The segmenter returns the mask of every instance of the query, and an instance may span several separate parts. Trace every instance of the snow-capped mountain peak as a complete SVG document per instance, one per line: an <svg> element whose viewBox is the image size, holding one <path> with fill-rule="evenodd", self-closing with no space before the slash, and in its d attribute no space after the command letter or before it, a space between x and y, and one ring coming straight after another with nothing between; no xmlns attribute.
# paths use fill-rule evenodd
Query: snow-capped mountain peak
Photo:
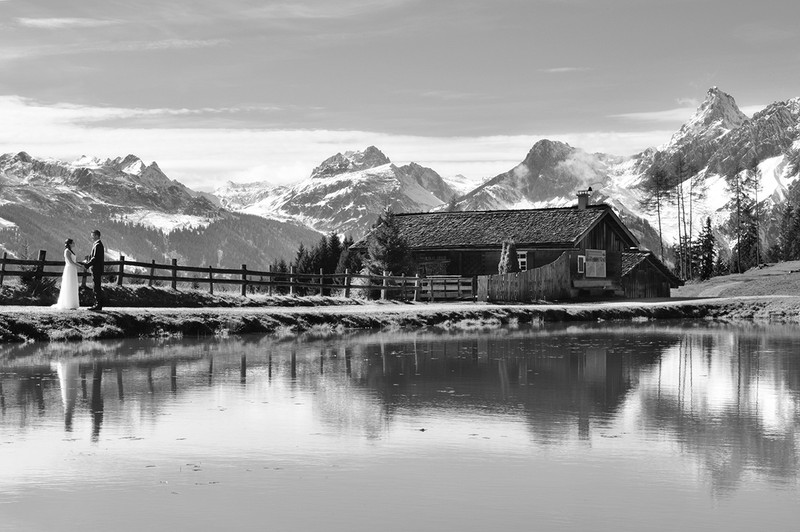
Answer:
<svg viewBox="0 0 800 532"><path fill-rule="evenodd" d="M687 139L695 139L712 140L740 127L748 121L748 117L739 109L733 97L717 88L712 86L707 92L705 99L692 116L672 137L668 145L670 147L684 144Z"/></svg>
<svg viewBox="0 0 800 532"><path fill-rule="evenodd" d="M291 187L271 187L263 182L241 185L230 183L215 191L223 206L242 212L279 220L295 220L321 232L335 232L339 234L350 234L357 237L363 234L388 205L398 212L410 212L427 211L446 203L457 194L436 172L415 163L397 167L377 147L371 146L363 151L338 153L322 162L307 179Z"/></svg>
<svg viewBox="0 0 800 532"><path fill-rule="evenodd" d="M91 157L86 155L82 155L70 164L71 166L77 168L99 168L103 163L103 161L96 157Z"/></svg>
<svg viewBox="0 0 800 532"><path fill-rule="evenodd" d="M146 167L145 163L137 156L130 154L115 165L122 172L133 175L141 175L142 172Z"/></svg>
<svg viewBox="0 0 800 532"><path fill-rule="evenodd" d="M324 161L312 171L311 178L322 178L373 168L387 164L391 162L379 149L374 146L370 146L363 151L348 151L344 153L338 153Z"/></svg>

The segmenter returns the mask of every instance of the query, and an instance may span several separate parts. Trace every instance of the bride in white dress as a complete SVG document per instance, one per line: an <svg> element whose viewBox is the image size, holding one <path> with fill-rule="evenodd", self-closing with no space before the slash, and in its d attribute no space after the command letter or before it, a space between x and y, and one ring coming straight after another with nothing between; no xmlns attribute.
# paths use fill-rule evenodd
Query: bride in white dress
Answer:
<svg viewBox="0 0 800 532"><path fill-rule="evenodd" d="M75 255L72 250L73 240L68 238L65 242L64 257L65 265L62 276L60 291L58 301L53 307L60 309L79 309L78 265L75 259Z"/></svg>

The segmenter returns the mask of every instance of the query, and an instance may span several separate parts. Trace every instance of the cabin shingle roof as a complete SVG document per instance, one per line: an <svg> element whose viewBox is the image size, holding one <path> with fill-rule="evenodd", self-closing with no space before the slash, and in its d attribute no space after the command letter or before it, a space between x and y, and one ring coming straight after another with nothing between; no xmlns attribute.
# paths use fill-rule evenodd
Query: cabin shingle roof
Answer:
<svg viewBox="0 0 800 532"><path fill-rule="evenodd" d="M517 246L538 245L571 246L605 214L610 211L606 205L597 205L585 209L567 208L484 211L448 212L396 214L395 218L401 234L412 249L468 247L473 248L500 247L504 240L513 240ZM366 237L355 244L355 248L366 247Z"/></svg>

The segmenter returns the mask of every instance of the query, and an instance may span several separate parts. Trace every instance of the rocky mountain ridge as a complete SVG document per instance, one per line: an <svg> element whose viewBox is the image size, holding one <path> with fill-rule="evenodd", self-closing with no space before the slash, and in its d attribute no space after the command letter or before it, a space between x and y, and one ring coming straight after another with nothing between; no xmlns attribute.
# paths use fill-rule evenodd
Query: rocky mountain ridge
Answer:
<svg viewBox="0 0 800 532"><path fill-rule="evenodd" d="M312 242L324 232L362 236L387 206L400 213L441 209L480 210L553 207L575 205L575 192L593 187L592 201L610 203L647 249L659 249L658 221L653 208L644 207L647 183L657 168L684 167L683 182L690 191L689 211L695 225L688 230L695 236L704 217L711 217L721 245L730 248L730 180L745 169L758 169L761 187L758 193L764 220L761 230L765 247L773 240L776 215L789 198L800 199L800 98L773 103L749 118L740 111L733 97L713 86L695 113L661 146L647 149L631 157L586 152L562 142L542 140L535 143L520 163L503 173L482 180L482 184L466 192L455 189L434 170L413 162L399 167L376 147L336 154L322 161L304 181L290 186L273 186L267 183L227 184L213 194L198 193L167 177L154 162L148 165L133 155L104 160L82 157L71 163L36 159L25 153L0 155L0 232L20 227L19 219L33 225L33 213L39 212L55 218L64 216L142 226L168 236L176 231L204 233L220 219L248 225L248 240L239 246L264 247L257 231L264 231L264 241L270 241L269 256L291 258L299 242ZM660 224L667 247L675 243L680 229L677 202L667 200L662 207ZM4 211L27 208L31 217L16 214L16 220ZM207 247L226 247L226 243L208 242Z"/></svg>
<svg viewBox="0 0 800 532"><path fill-rule="evenodd" d="M510 170L494 177L459 199L456 206L460 210L536 208L574 205L576 191L592 187L592 200L610 203L632 228L646 248L659 248L658 236L653 229L659 224L654 210L643 206L646 195L645 184L657 167L673 171L682 165L685 190L692 190L690 204L694 237L705 217L712 217L722 248L731 248L730 231L725 227L730 214L730 177L749 168L758 168L760 180L759 200L765 211L762 238L767 247L773 240L774 211L782 206L798 179L798 165L789 163L797 159L800 148L800 98L774 103L749 118L741 112L731 96L713 86L697 110L665 145L647 150L628 158L598 153L589 153L561 142L543 140L536 142L523 161ZM677 205L676 201L666 201L662 207L661 224L665 243L668 247L677 242L679 231Z"/></svg>
<svg viewBox="0 0 800 532"><path fill-rule="evenodd" d="M47 250L56 258L60 257L65 237L73 238L79 248L90 248L88 235L91 229L99 227L108 238L104 238L110 256L124 255L133 260L177 258L192 264L226 264L236 268L244 263L266 267L271 261L293 255L299 242L314 243L322 235L294 222L282 222L230 212L220 208L207 196L193 191L178 181L169 179L155 162L148 165L134 155L104 160L82 157L71 163L34 158L25 152L0 155L0 248L15 257L33 255L37 249Z"/></svg>
<svg viewBox="0 0 800 532"><path fill-rule="evenodd" d="M414 212L427 211L446 204L458 194L435 170L413 163L398 167L374 145L362 151L350 151L329 157L313 170L307 179L293 186L285 187L272 187L266 183L239 185L228 183L214 192L224 207L241 212L281 220L297 220L318 231L328 233L349 234L357 238L364 234L381 213L389 206L396 212Z"/></svg>

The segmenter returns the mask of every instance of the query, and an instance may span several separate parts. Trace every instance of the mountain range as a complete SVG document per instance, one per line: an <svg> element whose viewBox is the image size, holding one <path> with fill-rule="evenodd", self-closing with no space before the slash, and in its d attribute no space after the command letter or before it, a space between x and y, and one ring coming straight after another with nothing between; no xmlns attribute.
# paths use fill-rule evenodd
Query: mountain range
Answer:
<svg viewBox="0 0 800 532"><path fill-rule="evenodd" d="M797 195L798 155L800 148L800 98L774 103L749 118L739 109L733 97L714 86L694 113L663 146L650 148L629 157L600 153L590 153L562 142L538 140L519 164L496 176L484 178L479 186L464 192L462 180L451 184L433 171L413 163L402 167L395 166L376 148L339 154L323 162L306 180L294 186L276 188L260 182L247 185L228 184L214 193L228 209L279 219L294 219L318 230L362 234L384 206L392 206L398 213L453 208L460 210L484 210L559 207L575 204L575 192L592 187L592 201L610 203L646 248L657 250L661 244L656 228L660 226L666 247L677 242L680 230L695 238L704 219L710 217L723 251L731 248L730 208L732 176L744 168L757 167L760 178L759 201L763 218L761 233L766 249L773 241L779 211L792 191ZM681 178L691 199L684 198L680 208L690 212L679 216L677 200L661 204L660 220L651 205L647 206L646 184L656 168L674 168L679 160L687 172ZM431 194L419 194L420 187Z"/></svg>
<svg viewBox="0 0 800 532"><path fill-rule="evenodd" d="M585 151L562 142L542 140L535 143L519 164L505 172L479 180L480 185L468 188L463 177L443 178L434 170L415 163L398 166L376 147L338 153L321 162L306 179L292 186L274 186L266 182L240 184L229 182L210 194L196 192L165 176L155 162L147 165L134 155L102 161L83 157L71 163L34 159L25 153L0 155L0 246L16 254L22 242L45 242L52 247L68 233L84 232L96 224L113 231L110 248L139 260L175 256L197 264L265 264L280 257L291 259L299 243L312 244L324 233L349 234L357 239L365 233L387 206L400 213L448 209L473 210L535 208L574 205L576 191L592 188L592 201L610 203L646 248L659 249L659 225L667 247L677 241L679 231L686 231L686 198L682 204L683 218L678 217L678 201L664 201L659 214L647 202L647 185L657 168L684 168L680 179L689 191L690 234L696 235L703 219L710 217L721 248L730 249L731 179L746 168L757 168L760 184L758 194L763 220L761 231L765 249L774 241L778 214L786 202L800 200L800 98L774 103L750 117L742 113L731 96L713 86L698 109L665 144L628 157Z"/></svg>
<svg viewBox="0 0 800 532"><path fill-rule="evenodd" d="M357 238L363 235L380 214L388 207L397 212L412 212L427 211L445 204L457 196L457 191L432 169L413 163L403 166L394 165L377 147L371 146L362 151L350 151L329 157L313 170L309 178L291 187L273 187L266 183L236 184L230 182L215 191L214 195L220 198L221 205L229 210L282 220L297 220L318 231L328 233L350 234Z"/></svg>
<svg viewBox="0 0 800 532"><path fill-rule="evenodd" d="M316 242L322 234L296 222L272 220L219 208L216 198L193 191L177 181L168 179L155 162L147 165L136 156L104 160L82 157L72 163L36 159L24 152L0 155L0 250L18 258L34 258L39 250L45 250L54 261L61 258L64 239L74 238L78 257L85 255L91 248L90 231L97 228L102 231L107 253L113 258L123 255L132 260L166 262L172 257L187 265L221 265L237 268L242 264L264 267L275 260L294 255L298 242Z"/></svg>

